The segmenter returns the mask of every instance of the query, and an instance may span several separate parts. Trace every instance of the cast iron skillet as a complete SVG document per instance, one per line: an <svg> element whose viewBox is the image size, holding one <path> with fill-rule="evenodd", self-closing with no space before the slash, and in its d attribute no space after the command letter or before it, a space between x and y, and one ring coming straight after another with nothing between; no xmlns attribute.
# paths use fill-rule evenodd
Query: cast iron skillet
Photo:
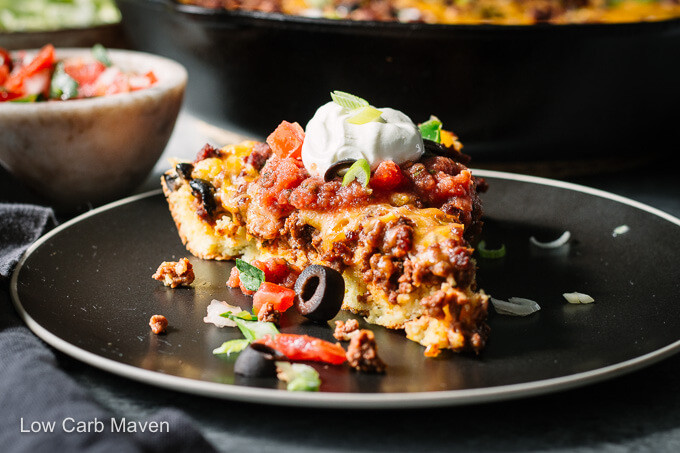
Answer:
<svg viewBox="0 0 680 453"><path fill-rule="evenodd" d="M214 124L263 138L284 119L305 125L317 107L330 100L328 92L337 89L360 95L376 106L391 106L402 110L418 123L434 114L459 135L477 162L482 160L553 159L564 160L592 156L621 156L677 149L676 119L680 96L680 20L646 23L514 26L484 25L442 25L339 21L250 12L234 12L181 5L171 0L116 0L123 14L123 27L133 47L174 58L187 66L190 79L186 101L189 110Z"/></svg>

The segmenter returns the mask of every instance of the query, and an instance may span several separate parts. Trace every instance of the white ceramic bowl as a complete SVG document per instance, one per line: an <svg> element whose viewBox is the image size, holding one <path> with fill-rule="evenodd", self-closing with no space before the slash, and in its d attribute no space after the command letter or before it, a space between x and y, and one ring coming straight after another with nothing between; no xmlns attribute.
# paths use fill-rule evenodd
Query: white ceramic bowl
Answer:
<svg viewBox="0 0 680 453"><path fill-rule="evenodd" d="M89 203L100 204L127 195L145 180L164 149L170 137L182 103L188 74L183 66L171 60L146 53L110 49L109 55L114 64L123 70L144 73L150 70L154 72L158 80L152 87L133 92L87 99L32 103L0 103L0 161L16 178L25 183L58 207L67 208ZM90 49L67 49L56 49L56 59L90 54Z"/></svg>

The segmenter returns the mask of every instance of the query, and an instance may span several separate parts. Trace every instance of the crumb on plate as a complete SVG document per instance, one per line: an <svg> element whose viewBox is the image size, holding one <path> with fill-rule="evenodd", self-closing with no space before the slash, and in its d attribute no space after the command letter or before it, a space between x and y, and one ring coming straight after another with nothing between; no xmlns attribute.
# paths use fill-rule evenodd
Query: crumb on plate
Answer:
<svg viewBox="0 0 680 453"><path fill-rule="evenodd" d="M158 267L157 271L153 274L152 278L163 282L164 285L173 288L180 286L189 286L194 281L195 277L192 265L187 258L182 258L177 262L164 262Z"/></svg>
<svg viewBox="0 0 680 453"><path fill-rule="evenodd" d="M154 315L150 318L149 325L154 334L160 334L165 332L168 325L168 321L166 317L162 315Z"/></svg>

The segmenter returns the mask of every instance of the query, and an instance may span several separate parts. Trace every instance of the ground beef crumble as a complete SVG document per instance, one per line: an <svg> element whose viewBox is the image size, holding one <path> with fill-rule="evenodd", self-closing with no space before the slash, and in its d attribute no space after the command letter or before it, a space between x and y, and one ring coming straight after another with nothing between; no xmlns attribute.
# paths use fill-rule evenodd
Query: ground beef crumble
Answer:
<svg viewBox="0 0 680 453"><path fill-rule="evenodd" d="M165 286L173 288L180 286L188 286L194 281L195 277L192 265L187 258L182 258L177 262L163 262L152 276L152 278L163 282Z"/></svg>
<svg viewBox="0 0 680 453"><path fill-rule="evenodd" d="M280 312L274 308L273 304L268 302L261 306L257 314L258 321L265 322L271 322L278 325L280 321L281 316L281 312Z"/></svg>
<svg viewBox="0 0 680 453"><path fill-rule="evenodd" d="M197 163L208 158L220 157L220 149L216 148L209 144L205 144L202 149L198 152L196 157L193 163Z"/></svg>
<svg viewBox="0 0 680 453"><path fill-rule="evenodd" d="M340 320L335 321L335 330L333 335L337 340L342 341L350 341L353 335L359 332L359 322L355 319L350 319L344 322Z"/></svg>
<svg viewBox="0 0 680 453"><path fill-rule="evenodd" d="M149 325L153 333L157 335L165 332L168 325L168 321L166 317L162 315L154 315L150 318Z"/></svg>
<svg viewBox="0 0 680 453"><path fill-rule="evenodd" d="M385 363L379 358L377 350L377 345L375 341L375 337L372 331L365 329L361 329L357 333L352 335L350 341L346 355L349 365L353 368L359 371L373 373L384 373L386 369Z"/></svg>
<svg viewBox="0 0 680 453"><path fill-rule="evenodd" d="M266 162L272 155L272 151L269 145L265 143L258 143L255 144L251 153L244 158L244 162L253 166L256 170L260 171L264 166Z"/></svg>

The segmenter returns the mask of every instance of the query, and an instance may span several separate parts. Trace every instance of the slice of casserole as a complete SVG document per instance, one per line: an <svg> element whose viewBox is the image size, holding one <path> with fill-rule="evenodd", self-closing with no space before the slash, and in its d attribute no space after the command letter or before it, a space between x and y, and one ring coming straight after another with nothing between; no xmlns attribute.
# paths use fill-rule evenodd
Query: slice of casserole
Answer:
<svg viewBox="0 0 680 453"><path fill-rule="evenodd" d="M356 179L348 183L338 176L311 176L298 154L275 153L268 144L251 141L218 149L205 145L194 162L179 162L162 176L162 186L181 239L191 253L201 258L224 260L241 257L246 260L280 257L301 269L310 264L323 264L341 271L347 284L343 308L364 316L368 322L395 329L404 329L408 338L426 346L426 355L435 356L442 349L479 352L485 345L489 330L486 322L488 297L476 288L472 242L481 230L481 206L478 194L486 184L472 176L455 136L449 134L442 145L425 140L426 152L416 161L379 163L366 185Z"/></svg>

